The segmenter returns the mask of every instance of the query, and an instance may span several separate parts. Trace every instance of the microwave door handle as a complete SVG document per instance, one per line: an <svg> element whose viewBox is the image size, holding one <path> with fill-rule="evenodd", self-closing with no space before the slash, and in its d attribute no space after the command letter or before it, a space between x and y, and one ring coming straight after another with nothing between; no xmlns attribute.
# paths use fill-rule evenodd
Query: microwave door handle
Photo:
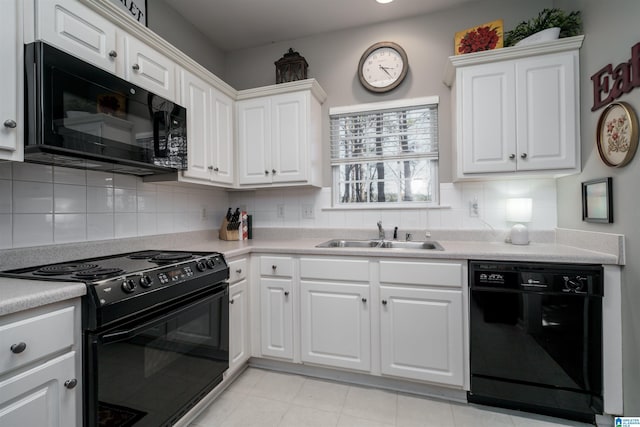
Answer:
<svg viewBox="0 0 640 427"><path fill-rule="evenodd" d="M228 290L225 286L225 289L215 293L203 299L200 299L176 310L171 311L161 317L142 324L129 329L119 330L100 336L99 341L103 344L110 344L128 340L145 330L166 322L168 320L194 308L199 305L208 303L216 299L222 298L224 295L228 294Z"/></svg>
<svg viewBox="0 0 640 427"><path fill-rule="evenodd" d="M157 158L162 158L167 157L167 150L168 138L167 125L169 118L168 112L162 111L158 111L153 114L153 130L154 152L154 156ZM164 148L161 149L160 144L160 128L161 124L163 125L165 138Z"/></svg>

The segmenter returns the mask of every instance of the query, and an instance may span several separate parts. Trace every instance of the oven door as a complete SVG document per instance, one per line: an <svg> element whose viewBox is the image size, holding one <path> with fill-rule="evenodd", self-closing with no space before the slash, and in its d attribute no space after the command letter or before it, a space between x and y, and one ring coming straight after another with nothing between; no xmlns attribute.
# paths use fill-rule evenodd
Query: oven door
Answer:
<svg viewBox="0 0 640 427"><path fill-rule="evenodd" d="M143 321L132 322L100 332L85 332L85 426L110 426L133 425L137 427L155 427L173 424L216 385L221 382L224 371L228 368L228 285L224 284L223 290L208 291L196 298L192 297L183 305L158 313L151 320L147 315Z"/></svg>

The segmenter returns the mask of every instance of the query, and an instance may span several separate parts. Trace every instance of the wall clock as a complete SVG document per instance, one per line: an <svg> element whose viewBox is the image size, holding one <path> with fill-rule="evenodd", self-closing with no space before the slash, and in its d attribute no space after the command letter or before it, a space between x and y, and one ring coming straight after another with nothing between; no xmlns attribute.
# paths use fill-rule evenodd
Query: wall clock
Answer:
<svg viewBox="0 0 640 427"><path fill-rule="evenodd" d="M406 53L402 47L395 43L391 42L378 42L366 49L360 59L358 67L358 73L359 79L362 84L367 90L378 93L387 92L397 87L406 77L408 70L408 61Z"/></svg>

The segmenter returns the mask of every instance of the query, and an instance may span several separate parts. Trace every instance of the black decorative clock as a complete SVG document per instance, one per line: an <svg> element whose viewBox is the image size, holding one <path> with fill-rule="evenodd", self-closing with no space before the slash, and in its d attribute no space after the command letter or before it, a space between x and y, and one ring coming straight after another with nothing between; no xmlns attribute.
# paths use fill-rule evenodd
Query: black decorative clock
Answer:
<svg viewBox="0 0 640 427"><path fill-rule="evenodd" d="M407 55L403 48L394 42L385 42L376 43L368 48L363 54L360 59L358 67L358 75L361 83L367 90L378 93L387 92L397 87L406 77L408 70L408 62Z"/></svg>

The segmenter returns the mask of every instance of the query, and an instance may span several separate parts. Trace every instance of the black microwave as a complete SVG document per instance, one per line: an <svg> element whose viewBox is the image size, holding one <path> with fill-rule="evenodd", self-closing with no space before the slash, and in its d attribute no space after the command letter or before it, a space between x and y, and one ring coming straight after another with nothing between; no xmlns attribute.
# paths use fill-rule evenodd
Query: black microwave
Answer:
<svg viewBox="0 0 640 427"><path fill-rule="evenodd" d="M42 42L35 42L25 46L25 111L27 122L25 133L25 161L85 169L91 169L142 176L170 173L187 168L187 135L186 109L179 105Z"/></svg>

